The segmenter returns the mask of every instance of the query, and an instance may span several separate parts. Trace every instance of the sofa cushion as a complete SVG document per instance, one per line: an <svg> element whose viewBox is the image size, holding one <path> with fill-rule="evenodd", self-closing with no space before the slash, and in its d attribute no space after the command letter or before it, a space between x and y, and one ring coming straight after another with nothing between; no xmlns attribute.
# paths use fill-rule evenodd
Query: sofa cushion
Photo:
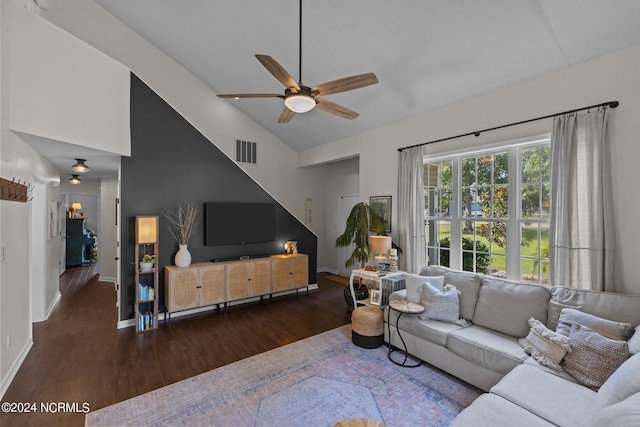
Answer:
<svg viewBox="0 0 640 427"><path fill-rule="evenodd" d="M470 406L465 409L454 419L450 425L452 427L475 427L500 426L537 427L545 425L552 425L541 418L528 411L497 395L489 393L486 393L477 398Z"/></svg>
<svg viewBox="0 0 640 427"><path fill-rule="evenodd" d="M424 266L420 272L422 276L445 276L445 284L450 284L454 286L461 292L459 296L460 312L460 316L470 321L473 317L481 282L481 275L475 273L453 270L446 267L436 266Z"/></svg>
<svg viewBox="0 0 640 427"><path fill-rule="evenodd" d="M560 370L556 370L545 366L541 364L532 357L528 357L523 363L537 368L547 373L553 374L558 376L566 380L573 382L578 383L576 379L566 372L564 369Z"/></svg>
<svg viewBox="0 0 640 427"><path fill-rule="evenodd" d="M634 331L632 325L628 323L617 322L603 318L571 308L564 308L561 312L556 330L561 335L569 336L570 331L573 324L579 324L585 326L594 331L604 336L614 340L627 340L633 335Z"/></svg>
<svg viewBox="0 0 640 427"><path fill-rule="evenodd" d="M592 390L574 382L568 381L556 375L547 373L527 364L523 364L517 367L507 374L499 383L492 387L491 392L500 396L558 426L579 426L586 425L590 420L593 414L593 407L597 394ZM515 421L513 425L518 425Z"/></svg>
<svg viewBox="0 0 640 427"><path fill-rule="evenodd" d="M547 327L553 330L560 314L562 308L569 307L576 308L583 312L592 314L596 316L616 321L629 323L635 326L640 325L640 296L609 293L561 287L553 287L550 289L551 295L548 317L546 323Z"/></svg>
<svg viewBox="0 0 640 427"><path fill-rule="evenodd" d="M550 297L548 289L541 286L515 283L504 280L488 277L483 277L473 319L473 323L514 337L523 338L529 333L528 319L534 318L543 322L546 321L548 301Z"/></svg>
<svg viewBox="0 0 640 427"><path fill-rule="evenodd" d="M462 328L461 326L451 323L434 320L422 320L413 315L404 315L400 318L399 327L403 334L406 332L419 338L441 346L445 348L449 333ZM399 313L391 310L389 321L391 334L395 334L395 327Z"/></svg>
<svg viewBox="0 0 640 427"><path fill-rule="evenodd" d="M522 348L541 364L556 370L562 370L560 363L570 349L569 338L565 336L558 334L548 329L539 321L533 318L529 320L530 331L527 337L523 338L518 341Z"/></svg>
<svg viewBox="0 0 640 427"><path fill-rule="evenodd" d="M637 427L640 419L640 393L637 393L614 405L604 408L603 410L597 411L589 426L594 427L610 426L621 427Z"/></svg>
<svg viewBox="0 0 640 427"><path fill-rule="evenodd" d="M617 341L606 337L580 324L573 324L569 335L571 351L564 359L565 370L585 386L596 389L600 387L624 362L629 357L627 341Z"/></svg>
<svg viewBox="0 0 640 427"><path fill-rule="evenodd" d="M442 291L444 287L444 276L427 277L413 274L404 274L405 282L405 287L407 290L407 300L411 302L417 303L421 303L421 289L424 283L429 283L433 286Z"/></svg>
<svg viewBox="0 0 640 427"><path fill-rule="evenodd" d="M527 354L519 345L516 338L488 329L475 325L453 331L449 335L447 342L447 347L450 351L467 360L496 372L505 374L515 367L523 362L528 356Z"/></svg>
<svg viewBox="0 0 640 427"><path fill-rule="evenodd" d="M595 409L599 410L611 405L616 404L634 394L640 393L640 353L626 360L607 380L599 389L596 400Z"/></svg>
<svg viewBox="0 0 640 427"><path fill-rule="evenodd" d="M446 322L454 323L459 320L459 300L458 296L459 292L455 286L447 284L442 291L433 286L429 283L424 283L421 288L421 304L425 307L425 311L419 314L418 317L423 320L427 319L438 320Z"/></svg>

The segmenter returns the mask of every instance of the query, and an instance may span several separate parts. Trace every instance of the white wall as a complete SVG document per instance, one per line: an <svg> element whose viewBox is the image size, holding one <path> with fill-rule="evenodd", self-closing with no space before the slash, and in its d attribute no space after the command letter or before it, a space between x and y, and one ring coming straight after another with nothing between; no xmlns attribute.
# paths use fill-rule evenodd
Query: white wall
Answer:
<svg viewBox="0 0 640 427"><path fill-rule="evenodd" d="M338 209L339 205L339 196L344 195L357 195L359 192L359 181L360 159L357 157L330 163L324 166L326 169L326 179L324 180L325 200L325 230L321 241L323 248L319 251L322 255L318 260L318 266L323 266L325 269L336 272L338 271L338 255L335 245L335 241L338 236L339 224L338 225L339 215Z"/></svg>
<svg viewBox="0 0 640 427"><path fill-rule="evenodd" d="M122 65L47 21L7 1L6 9L10 16L12 31L10 48L11 100L10 126L13 130L124 155L130 155L129 106L129 70Z"/></svg>
<svg viewBox="0 0 640 427"><path fill-rule="evenodd" d="M0 176L28 182L35 178L45 183L44 206L48 207L51 201L60 201L60 179L58 170L36 152L12 130L41 136L123 154L129 154L129 73L126 68L13 2L1 1L0 9ZM32 343L31 307L29 257L30 251L30 203L0 201L0 245L4 247L5 256L0 265L0 394L4 393L25 357ZM60 238L51 237L42 242L46 253L44 306L51 310L59 295ZM44 219L49 212L42 212Z"/></svg>
<svg viewBox="0 0 640 427"><path fill-rule="evenodd" d="M218 98L216 93L193 75L92 1L82 2L70 0L56 0L54 7L40 13L43 17L110 56L130 69L162 98L221 150L231 157L235 156L235 138L259 142L259 165L242 167L247 173L303 223L305 198L312 197L321 206L321 191L315 184L323 178L322 170L317 168L301 169L297 167L297 153L226 100ZM318 211L316 216L319 221L323 211ZM314 225L313 230L318 233Z"/></svg>
<svg viewBox="0 0 640 427"><path fill-rule="evenodd" d="M117 256L117 241L116 210L115 203L118 192L118 181L115 177L114 179L103 179L100 184L100 196L101 214L99 219L100 223L100 233L98 237L98 272L102 281L110 281L115 283L117 272L117 264L115 260Z"/></svg>
<svg viewBox="0 0 640 427"><path fill-rule="evenodd" d="M397 148L511 123L613 100L620 100L620 106L611 112L610 126L612 142L612 157L615 215L617 231L617 259L620 278L616 286L619 292L640 294L640 282L637 278L637 243L640 239L640 230L637 226L637 216L640 211L640 197L637 191L637 173L640 156L638 137L640 131L640 86L638 78L640 74L640 45L627 49L536 78L460 102L364 133L302 152L299 156L299 166L308 166L325 163L352 154L360 154L360 197L367 202L369 195L390 194L397 200ZM477 138L472 136L427 146L430 153L434 153L549 132L552 124L550 119L486 133ZM397 203L393 204L393 219L397 218Z"/></svg>

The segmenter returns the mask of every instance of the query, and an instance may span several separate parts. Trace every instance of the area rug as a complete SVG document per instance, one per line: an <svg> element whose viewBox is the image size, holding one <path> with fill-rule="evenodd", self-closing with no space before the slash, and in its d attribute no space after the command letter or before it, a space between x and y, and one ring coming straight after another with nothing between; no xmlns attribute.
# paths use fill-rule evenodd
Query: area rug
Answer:
<svg viewBox="0 0 640 427"><path fill-rule="evenodd" d="M426 364L416 368L405 368L397 366L387 359L387 347L369 350L355 346L351 341L351 326L341 327L211 371L105 408L86 414L85 426L177 426L185 425L204 426L331 426L339 421L350 418L366 418L379 421L389 426L446 426L463 409L481 394L480 390Z"/></svg>

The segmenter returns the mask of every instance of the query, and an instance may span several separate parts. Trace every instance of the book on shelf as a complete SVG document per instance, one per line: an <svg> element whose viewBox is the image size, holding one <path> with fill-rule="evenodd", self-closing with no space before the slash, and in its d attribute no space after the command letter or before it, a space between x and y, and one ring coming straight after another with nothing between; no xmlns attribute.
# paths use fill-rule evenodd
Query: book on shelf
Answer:
<svg viewBox="0 0 640 427"><path fill-rule="evenodd" d="M147 301L151 301L155 299L155 290L153 286L151 286L143 285L139 283L138 286L138 296L139 294L138 300L142 302Z"/></svg>
<svg viewBox="0 0 640 427"><path fill-rule="evenodd" d="M157 317L152 312L148 311L147 312L138 314L137 319L137 327L138 331L143 331L156 328L157 322Z"/></svg>

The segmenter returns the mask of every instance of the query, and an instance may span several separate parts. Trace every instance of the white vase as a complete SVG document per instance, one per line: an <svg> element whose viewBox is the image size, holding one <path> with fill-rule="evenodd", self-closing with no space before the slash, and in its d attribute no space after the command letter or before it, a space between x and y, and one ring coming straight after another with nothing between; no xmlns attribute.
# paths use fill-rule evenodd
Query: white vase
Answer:
<svg viewBox="0 0 640 427"><path fill-rule="evenodd" d="M187 245L179 245L179 249L176 254L174 259L176 267L188 267L191 263L191 255L187 248Z"/></svg>

